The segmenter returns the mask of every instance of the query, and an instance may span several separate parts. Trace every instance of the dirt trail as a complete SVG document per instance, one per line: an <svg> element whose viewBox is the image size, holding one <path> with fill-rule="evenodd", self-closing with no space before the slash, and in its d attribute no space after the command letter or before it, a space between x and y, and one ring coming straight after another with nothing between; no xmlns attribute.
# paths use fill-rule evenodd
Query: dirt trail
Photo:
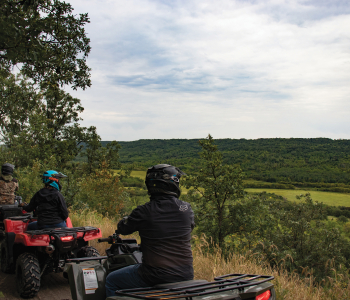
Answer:
<svg viewBox="0 0 350 300"><path fill-rule="evenodd" d="M57 274L53 273L43 276L41 282L41 286L39 292L37 296L30 299L37 300L70 300L72 299L68 282L62 275L62 273ZM5 274L0 271L0 300L8 300L21 299L16 291L15 278L15 274Z"/></svg>

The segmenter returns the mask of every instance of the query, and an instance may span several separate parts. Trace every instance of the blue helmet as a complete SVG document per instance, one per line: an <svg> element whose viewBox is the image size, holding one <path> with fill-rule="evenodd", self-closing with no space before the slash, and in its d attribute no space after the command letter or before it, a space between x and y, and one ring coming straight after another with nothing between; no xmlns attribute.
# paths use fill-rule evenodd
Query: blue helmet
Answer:
<svg viewBox="0 0 350 300"><path fill-rule="evenodd" d="M62 188L62 187L59 181L62 178L66 178L67 176L59 172L53 170L49 170L49 171L44 172L42 179L44 184L47 185L51 186L58 190L59 192Z"/></svg>

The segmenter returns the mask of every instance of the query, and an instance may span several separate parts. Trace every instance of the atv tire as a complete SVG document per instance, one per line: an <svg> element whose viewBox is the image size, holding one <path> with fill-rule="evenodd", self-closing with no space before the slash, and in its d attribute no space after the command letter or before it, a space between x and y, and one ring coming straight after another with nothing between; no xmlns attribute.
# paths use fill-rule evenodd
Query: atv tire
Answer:
<svg viewBox="0 0 350 300"><path fill-rule="evenodd" d="M78 258L89 257L96 257L100 256L99 251L95 248L90 246L86 246L84 247L83 247L78 251L77 256Z"/></svg>
<svg viewBox="0 0 350 300"><path fill-rule="evenodd" d="M14 273L14 271L13 264L9 262L8 252L7 243L5 242L4 241L1 245L1 263L0 261L1 267L1 271L5 273Z"/></svg>
<svg viewBox="0 0 350 300"><path fill-rule="evenodd" d="M17 260L16 265L16 284L17 290L22 298L30 298L34 297L38 293L40 286L40 268L38 260L36 256L31 253L26 252L20 255Z"/></svg>
<svg viewBox="0 0 350 300"><path fill-rule="evenodd" d="M274 287L270 290L271 292L271 298L269 299L274 300L278 299L277 298L276 296L276 292L274 288Z"/></svg>

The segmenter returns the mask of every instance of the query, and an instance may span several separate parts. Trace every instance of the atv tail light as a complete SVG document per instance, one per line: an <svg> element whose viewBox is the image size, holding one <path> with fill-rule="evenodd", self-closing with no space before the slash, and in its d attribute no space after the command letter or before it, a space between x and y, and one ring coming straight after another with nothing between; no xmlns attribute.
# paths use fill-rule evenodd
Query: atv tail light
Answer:
<svg viewBox="0 0 350 300"><path fill-rule="evenodd" d="M64 242L70 241L74 240L74 237L72 236L63 236L65 237L60 237L60 239Z"/></svg>
<svg viewBox="0 0 350 300"><path fill-rule="evenodd" d="M259 300L269 300L271 296L271 292L272 291L268 290L263 293L255 297L257 298L254 299Z"/></svg>

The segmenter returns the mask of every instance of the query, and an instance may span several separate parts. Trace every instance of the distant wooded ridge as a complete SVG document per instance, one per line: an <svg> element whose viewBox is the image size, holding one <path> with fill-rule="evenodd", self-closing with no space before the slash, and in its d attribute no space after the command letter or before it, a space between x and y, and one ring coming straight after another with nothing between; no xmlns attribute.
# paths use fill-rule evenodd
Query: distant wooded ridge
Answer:
<svg viewBox="0 0 350 300"><path fill-rule="evenodd" d="M239 164L245 173L247 178L273 183L290 183L294 184L311 183L328 183L328 186L348 186L350 182L350 140L344 139L334 140L326 138L271 138L250 140L246 139L218 139L214 141L222 153L225 164ZM144 168L160 163L168 163L178 166L186 171L199 171L198 163L200 147L197 139L171 139L167 140L159 139L147 139L128 142L117 142L122 146L119 153L121 163L136 163ZM102 141L103 146L110 142Z"/></svg>

